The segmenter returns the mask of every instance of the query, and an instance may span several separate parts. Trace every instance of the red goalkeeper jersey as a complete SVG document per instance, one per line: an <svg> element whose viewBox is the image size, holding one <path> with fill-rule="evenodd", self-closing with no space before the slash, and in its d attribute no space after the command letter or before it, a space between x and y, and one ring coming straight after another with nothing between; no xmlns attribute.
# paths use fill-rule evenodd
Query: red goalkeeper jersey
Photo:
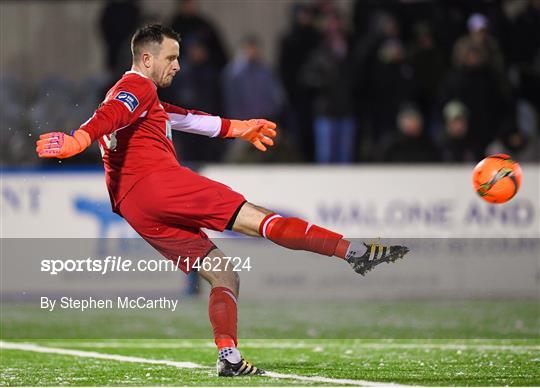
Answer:
<svg viewBox="0 0 540 388"><path fill-rule="evenodd" d="M106 181L113 209L117 211L118 205L136 182L153 172L179 166L174 146L172 142L172 130L196 133L212 137L225 136L231 121L194 110L189 110L162 102L158 98L157 89L152 80L135 71L129 71L109 90L103 102L88 121L80 127L90 135L92 141L98 140L102 154L106 175Z"/></svg>

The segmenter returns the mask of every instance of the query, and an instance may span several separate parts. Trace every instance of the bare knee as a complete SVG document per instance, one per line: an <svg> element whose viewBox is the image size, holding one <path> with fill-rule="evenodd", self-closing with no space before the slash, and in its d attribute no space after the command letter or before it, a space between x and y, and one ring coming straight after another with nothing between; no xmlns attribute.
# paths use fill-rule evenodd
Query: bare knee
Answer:
<svg viewBox="0 0 540 388"><path fill-rule="evenodd" d="M232 230L236 232L242 233L251 236L259 236L259 226L263 220L267 215L272 213L271 211L262 207L246 202L242 207L239 212L233 225Z"/></svg>
<svg viewBox="0 0 540 388"><path fill-rule="evenodd" d="M209 253L207 257L211 259L212 268L209 270L202 269L202 264L199 273L203 278L209 282L212 287L224 287L232 290L236 297L239 293L240 280L238 272L232 270L231 266L225 266L225 261L214 260L214 258L222 258L226 255L218 249L215 249Z"/></svg>

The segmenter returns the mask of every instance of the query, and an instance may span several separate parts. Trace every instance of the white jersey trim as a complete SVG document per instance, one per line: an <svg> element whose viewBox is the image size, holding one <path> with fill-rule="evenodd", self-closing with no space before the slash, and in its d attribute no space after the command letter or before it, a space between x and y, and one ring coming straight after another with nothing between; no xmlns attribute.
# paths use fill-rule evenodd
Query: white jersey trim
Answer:
<svg viewBox="0 0 540 388"><path fill-rule="evenodd" d="M137 71L133 70L128 70L130 71L127 71L123 74L136 74L142 77L147 78L149 79L150 78L141 73Z"/></svg>

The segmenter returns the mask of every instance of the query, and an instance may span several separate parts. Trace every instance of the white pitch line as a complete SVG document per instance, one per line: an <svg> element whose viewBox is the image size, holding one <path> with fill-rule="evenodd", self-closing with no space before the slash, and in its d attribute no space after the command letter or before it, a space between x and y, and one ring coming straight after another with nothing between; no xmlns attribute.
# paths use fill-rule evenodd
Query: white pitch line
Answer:
<svg viewBox="0 0 540 388"><path fill-rule="evenodd" d="M464 343L448 344L426 343L365 343L351 342L350 345L341 345L339 346L366 349L429 349L452 350L502 351L506 350L511 351L540 351L540 345L495 345L476 343ZM73 341L67 342L51 341L50 344L65 346L87 347L92 348L160 348L167 349L215 348L214 342L188 343L180 341L167 343L163 342L124 343L120 342L81 342ZM241 348L290 349L311 349L322 346L319 344L315 344L292 342L286 342L272 343L270 340L265 342L252 342L246 341L241 343Z"/></svg>
<svg viewBox="0 0 540 388"><path fill-rule="evenodd" d="M526 351L535 350L540 351L540 346L530 345L493 345L471 344L367 344L358 346L373 349L386 349L390 348L403 349L429 349L452 350L466 350L489 351L491 350L496 351L502 350L515 351Z"/></svg>
<svg viewBox="0 0 540 388"><path fill-rule="evenodd" d="M0 349L18 350L52 354L67 355L78 357L82 357L104 359L125 362L165 365L183 369L184 368L192 369L197 368L208 368L201 365L188 362L180 362L168 360L147 359L145 358L108 354L95 352L74 350L61 348L46 347L32 344L22 343L13 343L0 341ZM404 385L367 381L363 380L339 379L316 376L305 376L290 374L284 374L272 372L267 372L264 376L279 379L289 379L301 381L317 382L340 385L369 386L367 387L381 387L385 386L392 387L405 387Z"/></svg>
<svg viewBox="0 0 540 388"><path fill-rule="evenodd" d="M284 374L272 372L267 371L264 376L280 379L293 379L301 381L319 382L324 383L332 384L349 385L369 387L411 387L393 383L386 383L367 381L363 380L341 379L329 378L317 376L305 376L290 374Z"/></svg>
<svg viewBox="0 0 540 388"><path fill-rule="evenodd" d="M154 364L166 365L181 368L187 368L191 369L196 368L204 368L203 366L189 362L179 362L168 360L145 359L145 358L126 356L101 353L86 351L82 351L60 348L45 347L33 344L19 343L12 343L0 341L0 349L5 349L29 351L41 353L48 353L81 357L104 359L126 362Z"/></svg>

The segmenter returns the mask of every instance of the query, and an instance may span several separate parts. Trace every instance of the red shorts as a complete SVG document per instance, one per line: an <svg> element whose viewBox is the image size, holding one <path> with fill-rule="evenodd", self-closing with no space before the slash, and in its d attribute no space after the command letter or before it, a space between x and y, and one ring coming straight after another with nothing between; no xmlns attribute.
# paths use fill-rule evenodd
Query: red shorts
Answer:
<svg viewBox="0 0 540 388"><path fill-rule="evenodd" d="M134 229L140 235L165 257L175 261L184 272L189 272L186 267L185 258L189 258L191 264L199 257L204 258L215 246L201 228L223 231L246 200L242 195L222 184L199 175L187 168L181 166L152 173L135 184L119 205L119 212Z"/></svg>

